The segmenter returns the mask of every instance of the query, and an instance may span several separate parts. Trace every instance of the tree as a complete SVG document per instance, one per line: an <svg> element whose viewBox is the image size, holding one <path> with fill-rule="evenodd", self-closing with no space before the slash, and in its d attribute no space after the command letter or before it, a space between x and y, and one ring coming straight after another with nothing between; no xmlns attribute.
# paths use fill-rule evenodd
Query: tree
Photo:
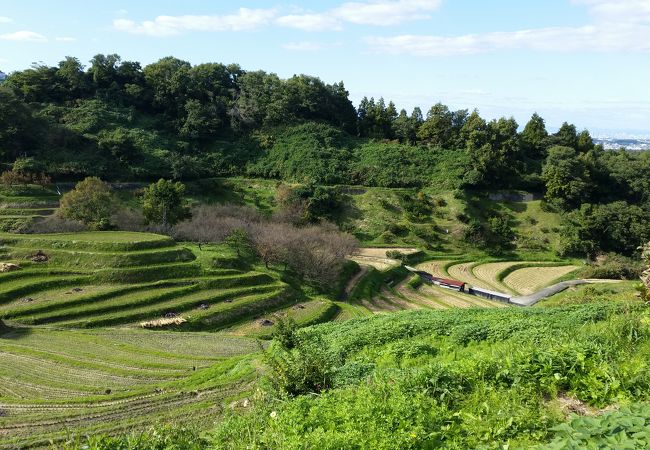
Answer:
<svg viewBox="0 0 650 450"><path fill-rule="evenodd" d="M490 186L507 186L512 184L520 168L521 163L516 122L513 118L494 120L487 124L475 111L469 117L461 130L461 134L467 136L466 149L470 157L470 165L471 169L466 176L466 181L470 184L477 185L490 183Z"/></svg>
<svg viewBox="0 0 650 450"><path fill-rule="evenodd" d="M623 201L618 201L605 204L585 204L564 216L564 226L561 238L561 254L575 254L592 256L599 252L614 252L626 255L634 255L641 243L650 239L650 225L647 220L647 212L635 205L631 205Z"/></svg>
<svg viewBox="0 0 650 450"><path fill-rule="evenodd" d="M452 141L453 137L454 114L450 111L448 107L438 102L428 111L426 120L423 122L418 131L418 138L429 145L443 148L447 148Z"/></svg>
<svg viewBox="0 0 650 450"><path fill-rule="evenodd" d="M576 148L579 152L584 153L594 148L594 143L592 139L588 130L583 130L577 137Z"/></svg>
<svg viewBox="0 0 650 450"><path fill-rule="evenodd" d="M4 87L0 87L0 161L12 161L22 153L32 149L31 147L37 144L39 130L30 110L24 102L20 100L12 90Z"/></svg>
<svg viewBox="0 0 650 450"><path fill-rule="evenodd" d="M160 224L165 229L191 217L191 212L183 196L185 191L185 187L182 183L169 181L161 178L158 182L152 184L145 189L143 197L143 212L146 223Z"/></svg>
<svg viewBox="0 0 650 450"><path fill-rule="evenodd" d="M229 235L225 238L224 243L234 250L236 251L238 257L247 256L250 254L252 247L251 241L248 235L244 229L240 228L236 228L231 231Z"/></svg>
<svg viewBox="0 0 650 450"><path fill-rule="evenodd" d="M542 174L542 178L545 183L546 191L545 197L546 201L563 209L569 209L577 206L589 197L590 191L589 175L585 166L584 161L579 158L575 149L563 146L554 146L549 149L549 154L544 164Z"/></svg>
<svg viewBox="0 0 650 450"><path fill-rule="evenodd" d="M546 129L544 119L535 112L524 128L521 134L521 141L523 149L527 157L534 159L540 159L545 157L546 148L548 144L548 133Z"/></svg>
<svg viewBox="0 0 650 450"><path fill-rule="evenodd" d="M576 149L578 144L578 140L577 131L575 125L564 122L558 131L558 132L553 135L553 139L556 145L562 146L569 147Z"/></svg>
<svg viewBox="0 0 650 450"><path fill-rule="evenodd" d="M111 218L116 206L115 198L109 185L96 177L88 177L76 185L74 189L62 196L58 213L63 218L80 222L95 230L105 230L111 228Z"/></svg>

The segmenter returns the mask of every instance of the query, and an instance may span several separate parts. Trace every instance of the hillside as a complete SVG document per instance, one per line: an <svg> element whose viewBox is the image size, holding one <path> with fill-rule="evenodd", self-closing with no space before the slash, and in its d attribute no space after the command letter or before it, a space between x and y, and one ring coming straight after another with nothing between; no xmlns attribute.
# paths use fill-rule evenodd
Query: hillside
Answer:
<svg viewBox="0 0 650 450"><path fill-rule="evenodd" d="M0 82L0 449L58 447L69 449L227 449L614 448L644 448L650 445L650 283L647 270L650 256L650 152L610 151L595 143L588 132L566 122L552 133L537 112L521 127L512 116L485 120L477 109L452 110L441 103L408 113L389 100L365 98L355 108L343 83L329 84L306 74L289 78L217 63L195 64L169 56L147 65L99 53L86 68L72 56L51 67L39 63Z"/></svg>
<svg viewBox="0 0 650 450"><path fill-rule="evenodd" d="M102 449L129 433L145 431L143 443L181 439L186 445L246 447L251 444L290 449L295 443L286 421L304 407L320 418L325 433L321 438L309 431L309 419L301 425L305 442L341 442L352 439L376 448L389 434L412 448L440 441L459 448L484 442L526 445L555 438L553 426L569 419L567 405L598 415L606 406L645 401L646 366L647 313L635 296L634 283L573 288L528 310L429 285L403 268L388 248L366 247L355 259L364 265L358 274L347 271L342 279L345 295L322 291L278 266L267 267L259 260L240 257L229 245L179 242L161 234L120 231L31 234L0 233L0 255L6 271L0 274L0 316L6 324L0 335L0 424L4 448L45 445L50 439L76 448L85 441L75 436L90 434ZM579 276L579 261L554 257L552 242L536 250L516 242L505 254L493 255L464 240L462 213L481 221L492 210L507 211L519 234L558 236L540 228L559 223L557 215L539 210L539 202L502 202L479 196L459 198L450 191L428 191L423 198L417 190L341 187L343 206L335 217L341 227L358 227L366 244L381 243L404 252L406 261L429 273L516 295L534 291L563 278ZM268 214L278 208L275 181L248 179L204 180L188 187L188 198L198 203L231 202L251 205ZM53 193L34 187L3 193L16 211L30 208L45 197L54 208ZM296 332L301 346L284 355L275 340L265 356L252 338L280 336ZM334 403L377 432L362 436L341 425ZM471 417L481 415L483 426L458 418L444 436L433 431L444 417ZM279 408L274 397L289 388L290 396L328 388L317 401L301 394ZM408 231L388 244L380 234L402 222ZM137 191L132 187L118 191L121 204L137 205ZM412 199L424 198L428 207L414 217ZM414 233L419 227L437 230L433 241ZM634 325L633 345L616 331ZM371 392L385 392L381 415L371 413L381 406ZM317 377L328 384L308 387L317 366ZM269 378L275 389L254 394ZM275 428L265 421L274 410L279 416ZM401 416L400 426L377 419ZM220 424L210 439L196 433L214 428ZM584 365L576 369L572 360L584 354ZM309 349L310 361L302 361L302 346ZM600 349L588 347L607 334ZM291 331L290 319L306 331ZM364 218L374 218L369 228L363 229ZM607 363L606 376L595 370ZM432 386L416 380L438 379ZM435 411L437 419L422 421ZM543 361L556 361L550 370Z"/></svg>

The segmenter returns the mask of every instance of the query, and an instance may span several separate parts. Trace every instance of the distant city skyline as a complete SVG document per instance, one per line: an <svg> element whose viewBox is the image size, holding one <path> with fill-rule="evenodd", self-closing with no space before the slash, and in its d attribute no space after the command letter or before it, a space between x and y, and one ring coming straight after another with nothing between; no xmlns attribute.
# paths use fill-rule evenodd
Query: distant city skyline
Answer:
<svg viewBox="0 0 650 450"><path fill-rule="evenodd" d="M487 3L474 0L396 0L346 1L320 0L304 4L256 0L232 2L176 1L169 0L133 2L108 0L92 6L79 0L53 3L25 0L18 2L2 2L0 9L0 70L7 73L27 68L34 62L54 65L66 56L77 56L84 64L96 53L117 53L125 60L138 60L144 65L170 55L196 63L207 62L239 63L246 70L263 70L287 77L301 73L317 76L329 83L343 81L356 107L363 96L389 99L409 112L417 105L424 111L439 101L453 109L478 108L484 117L514 116L522 127L534 111L539 113L553 130L566 120L601 136L650 136L650 91L646 82L650 67L650 0L553 0L541 1L495 0Z"/></svg>

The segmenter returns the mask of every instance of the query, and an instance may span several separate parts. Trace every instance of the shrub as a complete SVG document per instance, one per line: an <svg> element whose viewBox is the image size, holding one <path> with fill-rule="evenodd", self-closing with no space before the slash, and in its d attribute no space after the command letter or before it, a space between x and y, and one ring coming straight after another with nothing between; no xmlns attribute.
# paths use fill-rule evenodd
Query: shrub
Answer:
<svg viewBox="0 0 650 450"><path fill-rule="evenodd" d="M582 276L586 278L618 279L627 280L634 280L639 278L643 270L643 263L639 260L611 253L599 257L583 271Z"/></svg>
<svg viewBox="0 0 650 450"><path fill-rule="evenodd" d="M92 229L97 230L108 230L111 226L111 216L115 209L116 201L111 189L109 185L96 177L89 177L78 183L72 191L68 192L62 196L58 213L62 218L80 222Z"/></svg>

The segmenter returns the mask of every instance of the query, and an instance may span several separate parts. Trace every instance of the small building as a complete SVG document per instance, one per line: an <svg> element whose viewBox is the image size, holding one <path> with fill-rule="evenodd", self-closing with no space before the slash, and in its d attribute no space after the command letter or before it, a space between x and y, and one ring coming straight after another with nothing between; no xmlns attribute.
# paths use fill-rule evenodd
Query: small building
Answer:
<svg viewBox="0 0 650 450"><path fill-rule="evenodd" d="M460 281L449 279L442 278L438 278L434 277L435 281L434 283L444 288L452 289L461 292L465 292L465 283Z"/></svg>
<svg viewBox="0 0 650 450"><path fill-rule="evenodd" d="M433 284L445 288L455 290L461 292L465 292L465 283L460 281L449 279L444 278L436 277L431 274L427 272L418 270L408 266L405 266L406 269L420 276L422 280L428 283Z"/></svg>

